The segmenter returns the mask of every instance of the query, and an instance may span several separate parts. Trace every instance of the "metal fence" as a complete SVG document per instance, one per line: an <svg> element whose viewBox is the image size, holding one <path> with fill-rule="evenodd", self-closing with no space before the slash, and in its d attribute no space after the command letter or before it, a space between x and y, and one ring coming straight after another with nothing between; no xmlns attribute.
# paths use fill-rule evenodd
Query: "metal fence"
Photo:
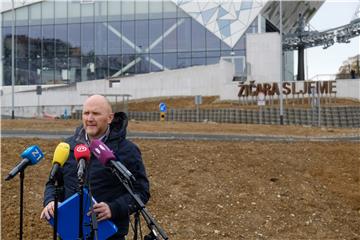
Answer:
<svg viewBox="0 0 360 240"><path fill-rule="evenodd" d="M195 109L170 109L166 114L165 121L194 122L207 122L230 123L255 124L280 124L279 109L274 107L269 107L255 110L249 109L201 109L198 111ZM284 124L289 125L307 125L333 127L337 127L356 128L360 127L360 106L346 106L342 107L322 107L320 110L312 108L307 109L299 108L285 108L283 114ZM129 112L127 116L131 119L142 121L160 121L160 112Z"/></svg>

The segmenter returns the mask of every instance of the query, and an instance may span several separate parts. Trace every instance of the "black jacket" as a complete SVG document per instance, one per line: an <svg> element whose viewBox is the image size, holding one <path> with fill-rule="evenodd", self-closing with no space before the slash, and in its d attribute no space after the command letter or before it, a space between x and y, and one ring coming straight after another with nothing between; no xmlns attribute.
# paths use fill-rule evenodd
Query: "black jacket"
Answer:
<svg viewBox="0 0 360 240"><path fill-rule="evenodd" d="M87 167L87 179L93 196L97 202L106 202L110 207L112 214L112 221L118 226L118 231L114 238L127 235L129 226L129 216L136 211L136 203L116 176L112 173L110 168L104 166L92 155L89 163ZM120 112L115 114L114 118L110 126L110 131L104 142L114 153L117 158L135 177L136 181L133 185L134 192L138 195L144 204L149 200L150 196L149 189L149 185L139 148L134 144L126 139L127 118L125 113ZM70 144L70 155L63 167L59 172L58 179L58 183L64 186L60 199L60 202L76 193L79 187L77 175L77 162L74 156L74 149L77 144L82 143L88 144L85 138L85 131L81 125L72 137L65 140ZM46 185L44 196L44 207L50 202L54 200L54 185L49 181Z"/></svg>

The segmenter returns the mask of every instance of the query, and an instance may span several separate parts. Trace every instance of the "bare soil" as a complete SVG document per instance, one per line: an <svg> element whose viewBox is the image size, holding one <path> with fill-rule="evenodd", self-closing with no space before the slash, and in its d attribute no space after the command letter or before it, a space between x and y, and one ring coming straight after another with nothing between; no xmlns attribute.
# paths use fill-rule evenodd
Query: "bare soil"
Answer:
<svg viewBox="0 0 360 240"><path fill-rule="evenodd" d="M360 239L360 146L358 142L295 142L287 143L263 142L168 141L138 139L133 141L140 147L151 185L151 198L147 207L172 240L195 239L199 240L218 239L352 239ZM54 149L61 139L47 140L41 139L1 138L1 229L2 239L19 239L19 176L6 183L3 178L20 160L19 154L29 146L36 144L46 153L46 158L36 165L28 167L25 174L24 239L52 239L52 227L39 219L42 208L42 197L45 183L49 173ZM300 126L276 126L203 123L199 124L183 123L138 122L132 121L128 124L130 131L200 132L205 133L314 136L359 135L359 129L322 129ZM61 130L72 130L81 122L72 120L34 120L2 120L1 125L2 129ZM143 232L148 233L147 227L143 225Z"/></svg>

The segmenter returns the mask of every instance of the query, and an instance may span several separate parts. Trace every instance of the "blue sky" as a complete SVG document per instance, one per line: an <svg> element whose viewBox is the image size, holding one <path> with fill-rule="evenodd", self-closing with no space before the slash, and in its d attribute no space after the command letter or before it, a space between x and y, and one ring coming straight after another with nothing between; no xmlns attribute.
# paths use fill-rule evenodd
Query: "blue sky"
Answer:
<svg viewBox="0 0 360 240"><path fill-rule="evenodd" d="M307 65L305 59L305 64L308 68L308 77L311 78L318 74L336 74L343 61L347 60L347 58L360 54L360 37L351 38L351 43L346 44L342 43L340 44L336 43L332 46L324 50L322 47L309 48L307 51ZM360 0L345 0L341 1L327 0L320 8L310 22L310 25L317 30L321 31L350 23L353 17ZM297 66L295 66L295 74L296 72Z"/></svg>

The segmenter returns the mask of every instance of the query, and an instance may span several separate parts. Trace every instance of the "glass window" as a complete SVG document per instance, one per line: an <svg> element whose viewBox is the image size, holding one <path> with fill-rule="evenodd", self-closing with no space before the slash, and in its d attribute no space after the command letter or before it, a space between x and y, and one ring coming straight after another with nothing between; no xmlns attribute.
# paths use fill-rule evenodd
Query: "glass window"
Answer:
<svg viewBox="0 0 360 240"><path fill-rule="evenodd" d="M125 54L133 54L135 53L135 49L136 47L134 43L135 43L135 29L134 31L135 26L135 22L133 21L126 21L122 22L122 31L123 35L122 42L122 53Z"/></svg>
<svg viewBox="0 0 360 240"><path fill-rule="evenodd" d="M56 53L56 57L63 57L68 56L68 45L69 47L68 40L68 25L66 24L56 24L55 27L55 41Z"/></svg>
<svg viewBox="0 0 360 240"><path fill-rule="evenodd" d="M149 18L152 19L161 19L162 17L163 9L162 11L163 6L162 5L162 1L158 0L157 1L151 0L150 0L149 7Z"/></svg>
<svg viewBox="0 0 360 240"><path fill-rule="evenodd" d="M163 0L163 17L166 18L176 18L177 16L177 8L175 4L171 1L169 1L165 0L164 2Z"/></svg>
<svg viewBox="0 0 360 240"><path fill-rule="evenodd" d="M163 56L164 63L164 67L168 69L176 69L177 67L177 54L175 53L165 53Z"/></svg>
<svg viewBox="0 0 360 240"><path fill-rule="evenodd" d="M54 84L55 70L54 58L47 58L43 59L42 76L42 83L45 84Z"/></svg>
<svg viewBox="0 0 360 240"><path fill-rule="evenodd" d="M161 20L150 20L149 23L149 49L151 53L162 53L163 39L162 31L163 27L163 21Z"/></svg>
<svg viewBox="0 0 360 240"><path fill-rule="evenodd" d="M148 73L149 71L149 55L147 54L140 54L136 56L136 60L135 71L137 74L142 73Z"/></svg>
<svg viewBox="0 0 360 240"><path fill-rule="evenodd" d="M221 50L224 51L231 51L231 47L228 46L225 42L221 41Z"/></svg>
<svg viewBox="0 0 360 240"><path fill-rule="evenodd" d="M80 2L70 1L68 1L68 22L71 23L79 23L80 21Z"/></svg>
<svg viewBox="0 0 360 240"><path fill-rule="evenodd" d="M136 15L135 19L139 20L140 19L148 19L149 17L149 2L146 0L141 0L139 1L135 1L135 5Z"/></svg>
<svg viewBox="0 0 360 240"><path fill-rule="evenodd" d="M95 4L95 22L100 22L107 21L107 1L96 1ZM120 9L119 8L118 15L120 15L120 10ZM119 3L118 3L119 5L121 4Z"/></svg>
<svg viewBox="0 0 360 240"><path fill-rule="evenodd" d="M90 3L88 4L82 4L80 5L81 9L81 22L93 22L94 20L94 4Z"/></svg>
<svg viewBox="0 0 360 240"><path fill-rule="evenodd" d="M8 12L4 12L0 15L2 15L2 26L12 26L12 11L6 11ZM15 19L16 14L16 12L14 17Z"/></svg>
<svg viewBox="0 0 360 240"><path fill-rule="evenodd" d="M29 59L29 84L35 85L37 84L41 84L41 67L42 59L38 58L39 59Z"/></svg>
<svg viewBox="0 0 360 240"><path fill-rule="evenodd" d="M42 36L41 31L41 26L30 26L29 29L29 44L30 58L41 58L41 40Z"/></svg>
<svg viewBox="0 0 360 240"><path fill-rule="evenodd" d="M29 24L32 25L40 25L41 23L41 4L34 4L29 6Z"/></svg>
<svg viewBox="0 0 360 240"><path fill-rule="evenodd" d="M53 58L55 53L54 27L53 25L43 25L43 57L49 58Z"/></svg>
<svg viewBox="0 0 360 240"><path fill-rule="evenodd" d="M95 23L95 54L98 55L106 55L107 53L107 32L108 30L105 24L107 23ZM120 42L119 39L118 42Z"/></svg>
<svg viewBox="0 0 360 240"><path fill-rule="evenodd" d="M55 23L67 23L67 14L68 16L67 9L67 1L55 1L55 10L56 8L55 15Z"/></svg>
<svg viewBox="0 0 360 240"><path fill-rule="evenodd" d="M220 57L207 57L206 60L206 65L217 64L219 63Z"/></svg>
<svg viewBox="0 0 360 240"><path fill-rule="evenodd" d="M150 54L150 60L149 58L150 66L150 70L151 72L155 72L162 71L164 69L163 64L163 55L161 54Z"/></svg>
<svg viewBox="0 0 360 240"><path fill-rule="evenodd" d="M58 83L69 83L68 65L68 58L64 57L66 58L57 58L55 61L55 82Z"/></svg>
<svg viewBox="0 0 360 240"><path fill-rule="evenodd" d="M182 10L181 8L177 7L177 17L180 18L185 18L189 17L189 14Z"/></svg>
<svg viewBox="0 0 360 240"><path fill-rule="evenodd" d="M135 3L132 1L121 1L122 3L122 19L125 20L134 20L135 14Z"/></svg>
<svg viewBox="0 0 360 240"><path fill-rule="evenodd" d="M189 52L181 52L179 53L178 54L178 62L177 67L180 68L185 68L191 66L191 53Z"/></svg>
<svg viewBox="0 0 360 240"><path fill-rule="evenodd" d="M220 55L220 51L207 51L206 54L207 57L219 57Z"/></svg>
<svg viewBox="0 0 360 240"><path fill-rule="evenodd" d="M11 70L12 72L11 65L11 58L4 58L3 61L3 85L6 86L11 85L12 83L12 76Z"/></svg>
<svg viewBox="0 0 360 240"><path fill-rule="evenodd" d="M108 17L108 21L117 21L121 20L121 5L122 1L114 0L109 0L108 3L108 14L107 12Z"/></svg>
<svg viewBox="0 0 360 240"><path fill-rule="evenodd" d="M240 50L244 50L246 48L245 43L245 35L241 36L241 37L236 44L235 43L234 49Z"/></svg>
<svg viewBox="0 0 360 240"><path fill-rule="evenodd" d="M192 66L203 65L207 64L206 63L205 58L192 58Z"/></svg>
<svg viewBox="0 0 360 240"><path fill-rule="evenodd" d="M15 56L21 58L29 57L28 56L28 39L29 41L28 34L28 26L18 26L20 27L16 27L15 32L16 32L15 39L15 48L16 52Z"/></svg>
<svg viewBox="0 0 360 240"><path fill-rule="evenodd" d="M127 75L134 74L135 72L135 55L133 54L124 54L123 57L123 62L122 75Z"/></svg>
<svg viewBox="0 0 360 240"><path fill-rule="evenodd" d="M206 52L192 52L192 54L191 54L193 58L205 58L206 54Z"/></svg>
<svg viewBox="0 0 360 240"><path fill-rule="evenodd" d="M29 72L28 70L29 66L28 62L28 58L17 58L15 64L16 64L15 73L15 84L18 85L26 85L28 84Z"/></svg>
<svg viewBox="0 0 360 240"><path fill-rule="evenodd" d="M101 55L97 55L95 61L95 73L96 79L104 79L108 77L108 57L104 55L100 56Z"/></svg>
<svg viewBox="0 0 360 240"><path fill-rule="evenodd" d="M164 35L164 41L163 46L164 48L164 52L176 52L177 50L177 33L176 29L177 23L176 19L164 19L164 31L163 29Z"/></svg>
<svg viewBox="0 0 360 240"><path fill-rule="evenodd" d="M70 57L75 56L80 56L80 24L69 24L68 27L68 35L69 51L69 55Z"/></svg>
<svg viewBox="0 0 360 240"><path fill-rule="evenodd" d="M232 56L236 53L234 51L230 50L223 51L222 49L221 54L221 56Z"/></svg>
<svg viewBox="0 0 360 240"><path fill-rule="evenodd" d="M204 51L205 49L205 27L200 24L195 20L192 19L192 27L191 31L192 35L192 42L191 40L192 47L192 51Z"/></svg>
<svg viewBox="0 0 360 240"><path fill-rule="evenodd" d="M121 37L121 22L109 22L108 25L107 29L108 33L108 54L111 55L116 55L121 54L121 48L122 50L121 42L122 44Z"/></svg>
<svg viewBox="0 0 360 240"><path fill-rule="evenodd" d="M79 82L81 81L81 61L80 57L73 57L69 58L69 70L68 75L70 82L70 83Z"/></svg>
<svg viewBox="0 0 360 240"><path fill-rule="evenodd" d="M207 51L212 51L216 50L219 51L220 49L220 42L221 42L219 38L212 33L210 31L206 30L206 47Z"/></svg>
<svg viewBox="0 0 360 240"><path fill-rule="evenodd" d="M178 22L179 26L177 27L178 47L178 51L180 52L184 52L191 51L191 18L181 18L183 19L178 19Z"/></svg>
<svg viewBox="0 0 360 240"><path fill-rule="evenodd" d="M11 58L11 43L12 31L11 27L3 27L2 30L2 45L3 47L2 52L2 56L5 58Z"/></svg>
<svg viewBox="0 0 360 240"><path fill-rule="evenodd" d="M116 55L118 56L109 56L109 76L112 76L117 74L123 67L122 56L120 55Z"/></svg>
<svg viewBox="0 0 360 240"><path fill-rule="evenodd" d="M83 56L95 55L94 54L94 50L95 52L94 45L94 23L83 23L81 26L81 51Z"/></svg>
<svg viewBox="0 0 360 240"><path fill-rule="evenodd" d="M95 78L95 67L94 56L90 56L92 57L82 57L82 61L81 76L81 81L94 80Z"/></svg>
<svg viewBox="0 0 360 240"><path fill-rule="evenodd" d="M54 17L55 13L54 8L54 1L43 1L42 3L41 1L42 7L42 23L45 24L54 24Z"/></svg>
<svg viewBox="0 0 360 240"><path fill-rule="evenodd" d="M16 26L21 26L28 25L28 7L20 7L15 10L16 22Z"/></svg>
<svg viewBox="0 0 360 240"><path fill-rule="evenodd" d="M140 21L136 21L135 29L135 33L137 50L136 52L138 53L142 53L146 50L148 49L149 44L148 40L149 36L148 30L149 32L149 21L142 20Z"/></svg>

